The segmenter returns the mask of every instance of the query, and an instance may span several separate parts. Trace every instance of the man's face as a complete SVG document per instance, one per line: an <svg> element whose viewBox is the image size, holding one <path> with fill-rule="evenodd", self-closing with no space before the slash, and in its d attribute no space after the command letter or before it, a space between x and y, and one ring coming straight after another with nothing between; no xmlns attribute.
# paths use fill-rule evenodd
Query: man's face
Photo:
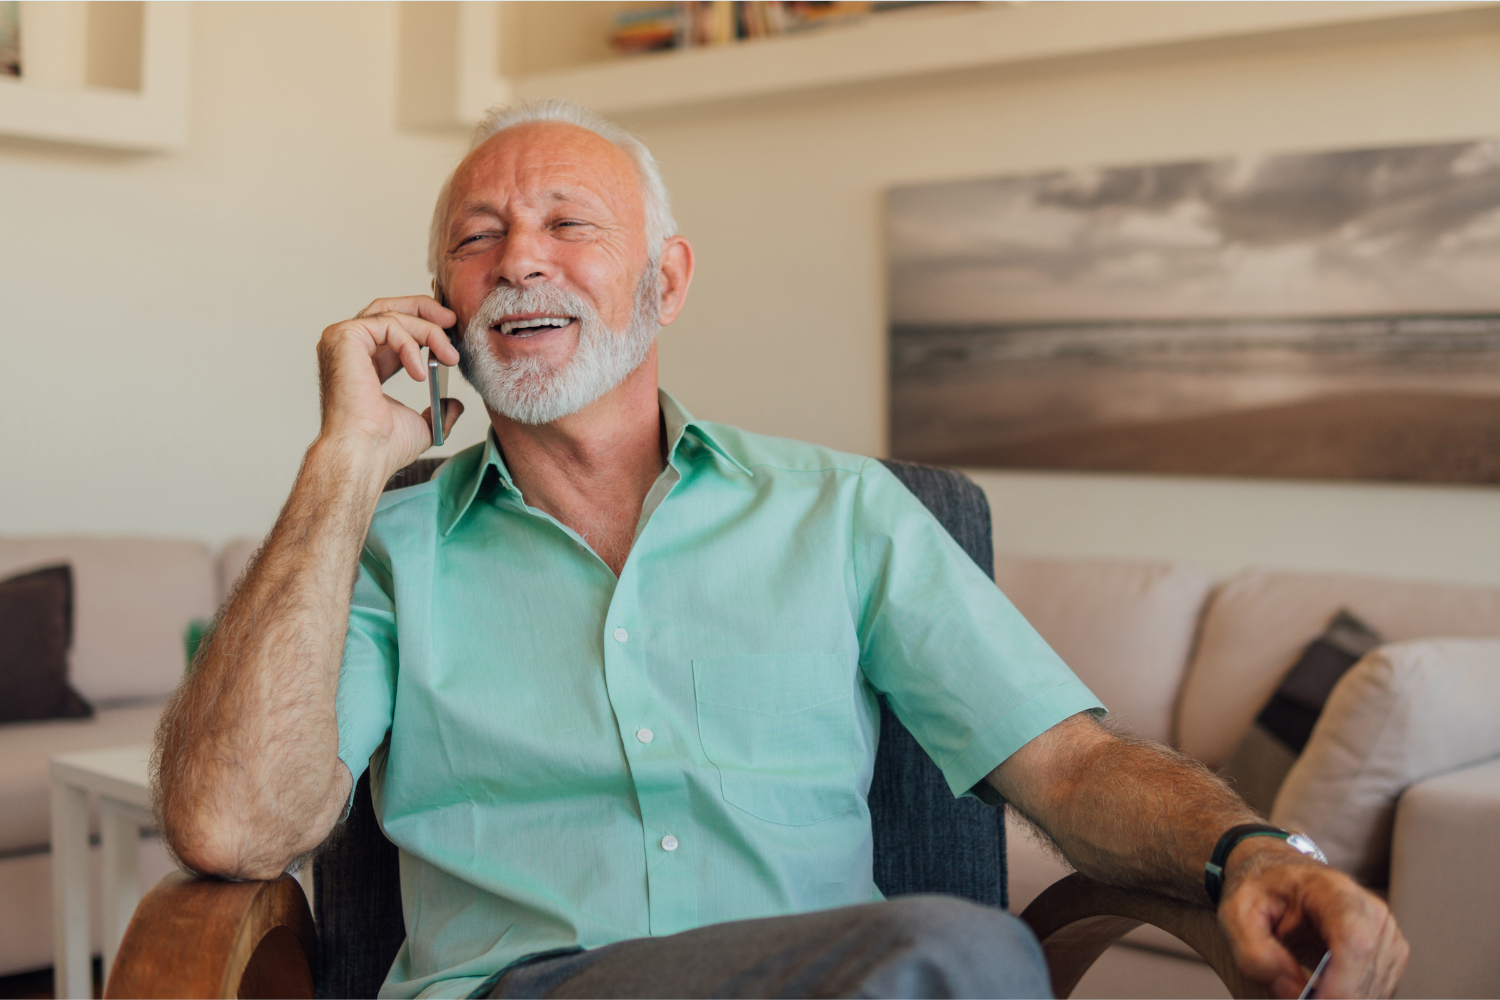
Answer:
<svg viewBox="0 0 1500 1000"><path fill-rule="evenodd" d="M465 327L496 288L522 290L548 285L589 305L609 331L626 331L631 323L637 286L647 265L644 206L636 170L625 152L596 134L571 125L548 122L517 126L498 134L472 152L456 171L450 193L447 238L443 244L442 282L449 304ZM551 369L565 367L577 350L581 326L577 317L533 310L497 316L488 331L489 352L501 365L529 358Z"/></svg>

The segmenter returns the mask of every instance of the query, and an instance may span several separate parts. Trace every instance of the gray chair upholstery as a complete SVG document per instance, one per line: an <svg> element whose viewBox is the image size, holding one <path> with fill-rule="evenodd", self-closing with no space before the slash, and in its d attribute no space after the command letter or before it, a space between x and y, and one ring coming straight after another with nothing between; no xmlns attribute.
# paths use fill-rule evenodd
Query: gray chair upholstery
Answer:
<svg viewBox="0 0 1500 1000"><path fill-rule="evenodd" d="M869 800L873 825L875 882L886 896L920 893L946 893L1004 909L1007 899L1003 813L972 798L954 800L940 771L882 701L881 735ZM359 780L351 814L314 860L315 908L319 939L317 985L319 997L374 997L404 938L396 848L382 835L375 819L366 775ZM992 573L992 537L989 504L977 486L959 472L888 460L884 463L929 509L987 575ZM425 483L441 460L424 458L395 474L386 489Z"/></svg>

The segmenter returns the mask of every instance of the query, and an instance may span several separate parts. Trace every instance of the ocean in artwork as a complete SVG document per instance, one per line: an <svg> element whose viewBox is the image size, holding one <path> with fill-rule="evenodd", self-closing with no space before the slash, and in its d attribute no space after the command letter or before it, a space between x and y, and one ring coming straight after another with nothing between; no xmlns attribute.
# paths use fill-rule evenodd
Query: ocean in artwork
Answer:
<svg viewBox="0 0 1500 1000"><path fill-rule="evenodd" d="M891 452L898 458L959 466L1442 482L1500 483L1500 143L1477 142L1044 174L897 189L891 196Z"/></svg>

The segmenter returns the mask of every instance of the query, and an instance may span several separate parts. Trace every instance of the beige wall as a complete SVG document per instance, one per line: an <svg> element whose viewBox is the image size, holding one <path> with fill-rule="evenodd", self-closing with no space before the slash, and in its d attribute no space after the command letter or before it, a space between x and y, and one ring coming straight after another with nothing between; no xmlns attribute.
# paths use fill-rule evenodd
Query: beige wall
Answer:
<svg viewBox="0 0 1500 1000"><path fill-rule="evenodd" d="M1315 150L1500 135L1500 12L1492 10L1369 31L1322 32L1013 68L947 80L881 85L820 98L629 119L663 163L683 229L696 243L701 263L684 317L663 336L663 379L691 409L774 434L808 437L856 452L880 453L886 442L883 193L890 185L1088 164L1125 164L1259 151ZM995 509L997 550L1020 554L1190 557L1224 572L1249 564L1500 582L1500 489L991 472L978 476Z"/></svg>
<svg viewBox="0 0 1500 1000"><path fill-rule="evenodd" d="M458 135L399 133L393 122L396 11L388 4L203 4L195 6L191 146L179 155L124 156L0 141L0 329L9 363L0 406L0 533L113 532L225 539L269 526L317 423L311 347L320 329L376 296L425 288L423 235L432 192L461 149ZM700 415L873 454L885 446L883 191L892 184L1063 166L1500 135L1500 22L1491 14L1430 22L1426 28L1205 46L873 87L810 98L628 118L662 160L684 230L699 250L700 268L688 310L663 339L663 381ZM1500 582L1500 490L991 472L980 477L997 509L997 547L1018 553L1192 557L1224 571L1249 563ZM459 446L479 437L473 409L457 433Z"/></svg>
<svg viewBox="0 0 1500 1000"><path fill-rule="evenodd" d="M357 311L375 296L426 289L424 233L432 195L461 150L460 137L397 133L392 119L396 11L388 4L195 4L193 21L190 146L176 155L129 155L0 140L0 330L7 360L0 406L0 533L96 532L192 536L214 541L268 529L318 423L312 346L324 325Z"/></svg>

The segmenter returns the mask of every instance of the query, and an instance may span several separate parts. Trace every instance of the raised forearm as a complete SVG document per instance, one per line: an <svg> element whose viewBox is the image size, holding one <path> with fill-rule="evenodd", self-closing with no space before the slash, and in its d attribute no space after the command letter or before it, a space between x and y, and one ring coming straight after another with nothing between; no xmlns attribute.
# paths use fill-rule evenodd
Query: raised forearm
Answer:
<svg viewBox="0 0 1500 1000"><path fill-rule="evenodd" d="M1077 716L1037 740L1045 743L1031 759L1002 765L989 778L1001 793L1052 838L1072 865L1090 877L1113 885L1149 889L1194 903L1204 903L1203 868L1218 837L1231 826L1259 819L1226 785L1199 764L1161 745L1112 734L1090 718Z"/></svg>
<svg viewBox="0 0 1500 1000"><path fill-rule="evenodd" d="M225 608L192 673L165 714L158 735L157 797L165 835L180 859L198 871L230 877L275 877L295 858L316 846L333 826L348 787L348 772L339 762L335 696L348 620L350 596L364 539L387 472L385 460L369 448L335 440L321 440L308 451L293 490L264 547Z"/></svg>

